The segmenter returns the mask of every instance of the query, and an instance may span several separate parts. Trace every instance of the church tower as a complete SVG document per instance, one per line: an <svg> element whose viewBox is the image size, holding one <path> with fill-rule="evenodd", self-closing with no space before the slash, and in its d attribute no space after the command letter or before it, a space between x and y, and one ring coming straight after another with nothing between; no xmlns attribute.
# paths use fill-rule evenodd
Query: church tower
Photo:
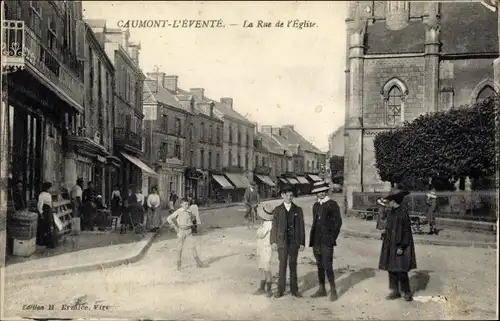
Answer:
<svg viewBox="0 0 500 321"><path fill-rule="evenodd" d="M346 51L346 101L344 191L347 208L351 209L356 202L356 192L389 191L390 183L382 182L375 167L374 138L377 133L393 129L425 113L448 109L454 106L470 104L499 92L500 88L494 76L493 62L499 55L498 13L488 9L479 2L424 2L402 1L350 1L348 9L346 23L347 46Z"/></svg>

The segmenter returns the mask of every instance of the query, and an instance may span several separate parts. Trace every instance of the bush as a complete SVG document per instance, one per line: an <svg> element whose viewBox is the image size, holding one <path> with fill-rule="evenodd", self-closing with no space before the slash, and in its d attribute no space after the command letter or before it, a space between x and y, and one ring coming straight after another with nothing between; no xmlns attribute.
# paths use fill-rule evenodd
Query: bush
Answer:
<svg viewBox="0 0 500 321"><path fill-rule="evenodd" d="M432 181L440 181L442 189L453 189L453 183L461 177L469 177L473 179L479 179L493 176L495 172L495 116L498 112L499 100L498 96L477 103L469 107L461 107L442 112L422 115L411 122L407 122L401 127L390 131L379 133L374 140L376 167L382 180L397 183L404 181L409 182L414 186L418 185L423 186Z"/></svg>

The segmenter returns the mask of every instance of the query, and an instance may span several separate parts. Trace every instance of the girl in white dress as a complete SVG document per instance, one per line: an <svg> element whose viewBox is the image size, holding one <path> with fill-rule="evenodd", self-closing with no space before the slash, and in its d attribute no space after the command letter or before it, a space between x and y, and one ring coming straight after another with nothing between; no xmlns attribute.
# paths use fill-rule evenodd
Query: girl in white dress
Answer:
<svg viewBox="0 0 500 321"><path fill-rule="evenodd" d="M253 294L257 295L264 294L271 298L272 294L272 279L271 264L273 252L270 242L270 237L272 226L272 221L273 217L272 213L273 207L267 204L262 207L258 207L257 212L258 215L263 221L257 232L257 249L258 267L262 274L260 286L258 290Z"/></svg>

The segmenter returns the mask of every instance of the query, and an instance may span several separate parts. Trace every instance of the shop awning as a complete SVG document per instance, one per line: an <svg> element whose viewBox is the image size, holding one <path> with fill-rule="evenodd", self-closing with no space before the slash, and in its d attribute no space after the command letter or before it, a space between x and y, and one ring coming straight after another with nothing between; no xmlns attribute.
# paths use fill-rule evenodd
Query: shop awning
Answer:
<svg viewBox="0 0 500 321"><path fill-rule="evenodd" d="M234 187L232 185L224 176L220 175L212 175L212 176L217 183L223 188L221 189L234 189Z"/></svg>
<svg viewBox="0 0 500 321"><path fill-rule="evenodd" d="M271 187L277 186L276 185L268 176L260 175L255 175L256 177L264 183L270 186Z"/></svg>
<svg viewBox="0 0 500 321"><path fill-rule="evenodd" d="M279 179L282 183L289 184L289 182L284 178L279 178Z"/></svg>
<svg viewBox="0 0 500 321"><path fill-rule="evenodd" d="M139 159L126 153L122 152L120 153L129 161L141 169L143 173L144 174L148 176L159 176L156 172L143 162Z"/></svg>
<svg viewBox="0 0 500 321"><path fill-rule="evenodd" d="M289 183L293 185L300 184L298 180L294 178L288 178L286 179L290 182Z"/></svg>
<svg viewBox="0 0 500 321"><path fill-rule="evenodd" d="M226 173L227 178L231 181L236 188L247 188L250 186L250 182L248 180L243 174L231 173Z"/></svg>
<svg viewBox="0 0 500 321"><path fill-rule="evenodd" d="M307 175L315 182L319 182L323 180L318 176L313 174L312 174Z"/></svg>
<svg viewBox="0 0 500 321"><path fill-rule="evenodd" d="M296 178L299 182L301 184L310 184L310 183L305 177L301 176L297 176Z"/></svg>

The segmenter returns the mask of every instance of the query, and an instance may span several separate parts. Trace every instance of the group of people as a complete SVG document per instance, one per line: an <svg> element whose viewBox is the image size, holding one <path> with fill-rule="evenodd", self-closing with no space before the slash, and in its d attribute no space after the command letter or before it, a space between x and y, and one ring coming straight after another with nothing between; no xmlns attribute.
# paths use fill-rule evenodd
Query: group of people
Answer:
<svg viewBox="0 0 500 321"><path fill-rule="evenodd" d="M267 205L258 208L258 215L263 221L257 232L257 244L258 266L262 275L260 285L254 295L265 294L269 297L281 298L284 294L286 282L287 265L289 266L290 280L290 291L293 297L303 297L298 288L297 267L297 262L299 251L303 251L305 246L305 227L303 209L293 202L293 192L291 186L284 186L280 191L283 202L279 205L273 208ZM379 261L379 269L388 271L390 293L386 298L392 300L403 297L407 301L412 301L412 295L408 275L409 271L416 268L416 256L408 210L403 201L408 192L397 190L393 190L383 201L386 211L385 229ZM329 185L324 182L315 183L312 193L317 195L317 199L312 208L313 220L309 236L309 245L312 249L316 262L319 287L312 297L328 297L330 301L336 301L338 297L333 266L333 254L342 225L341 211L336 201L328 197ZM277 251L279 263L277 291L273 294L272 289L272 259ZM330 290L328 294L326 286L327 280Z"/></svg>

